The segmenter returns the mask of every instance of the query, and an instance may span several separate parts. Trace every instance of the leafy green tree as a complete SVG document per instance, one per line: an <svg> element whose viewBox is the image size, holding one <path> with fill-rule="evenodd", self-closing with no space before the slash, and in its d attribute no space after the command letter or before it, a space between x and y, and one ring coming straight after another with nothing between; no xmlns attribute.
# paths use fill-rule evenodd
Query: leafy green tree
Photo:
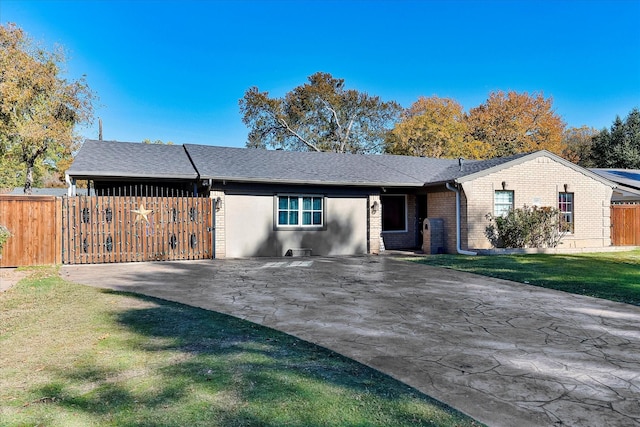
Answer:
<svg viewBox="0 0 640 427"><path fill-rule="evenodd" d="M572 127L566 129L563 134L563 144L564 148L562 153L562 157L583 167L590 168L595 166L592 156L593 137L599 133L595 128L584 126L578 127L580 128Z"/></svg>
<svg viewBox="0 0 640 427"><path fill-rule="evenodd" d="M33 184L52 171L57 171L61 176L63 172L56 167L70 157L80 142L75 130L76 125L90 122L93 112L92 102L94 97L83 78L76 81L67 80L62 76L65 59L63 52L59 50L51 52L39 47L29 40L23 31L13 24L0 25L0 149L2 170L0 188L14 186L19 179L23 179L25 193L30 194Z"/></svg>
<svg viewBox="0 0 640 427"><path fill-rule="evenodd" d="M562 138L565 125L560 116L555 113L552 107L552 98L545 98L542 93L523 93L498 91L490 93L486 102L475 108L471 109L468 115L469 134L467 143L471 146L478 146L479 156L488 158L508 156L525 152L529 152L545 149L560 155L563 149Z"/></svg>
<svg viewBox="0 0 640 427"><path fill-rule="evenodd" d="M465 146L465 137L467 129L463 107L453 99L433 96L431 97L421 97L402 113L401 119L388 134L385 140L385 151L392 154L433 157L434 158L455 158L463 155L468 157L468 151Z"/></svg>
<svg viewBox="0 0 640 427"><path fill-rule="evenodd" d="M640 111L635 107L628 115L624 121L617 116L610 129L604 129L593 138L592 156L591 158L596 167L605 168L617 168L640 169Z"/></svg>
<svg viewBox="0 0 640 427"><path fill-rule="evenodd" d="M294 88L282 98L271 98L268 92L260 92L257 87L249 88L239 102L240 110L243 115L243 121L250 129L247 146L265 148L269 147L297 151L326 151L342 153L376 153L382 150L384 137L400 112L400 106L394 102L384 102L378 97L354 90L345 89L343 79L336 79L328 73L318 72L308 77L308 83Z"/></svg>

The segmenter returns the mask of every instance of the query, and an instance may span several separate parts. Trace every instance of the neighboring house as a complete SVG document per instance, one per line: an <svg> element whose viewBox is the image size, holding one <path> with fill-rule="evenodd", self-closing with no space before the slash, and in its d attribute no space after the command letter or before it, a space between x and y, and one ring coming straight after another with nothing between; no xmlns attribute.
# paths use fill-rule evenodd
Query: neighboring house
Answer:
<svg viewBox="0 0 640 427"><path fill-rule="evenodd" d="M596 248L610 245L610 201L614 183L546 151L482 161L471 161L387 155L366 155L286 151L191 145L154 145L89 140L85 142L68 172L70 180L91 180L97 194L130 194L149 185L207 195L216 202L214 221L215 257L282 256L293 251L310 249L314 255L339 255L377 253L384 249L419 248L422 244L422 225L425 218L442 219L442 246L435 250L448 253L490 248L490 244L484 235L488 213L499 213L525 205L553 206L561 209L573 231L563 239L563 246L570 248Z"/></svg>
<svg viewBox="0 0 640 427"><path fill-rule="evenodd" d="M614 189L612 200L612 204L625 204L629 203L638 204L640 203L640 170L626 169L602 169L594 168L589 170L602 177L617 184L617 188Z"/></svg>

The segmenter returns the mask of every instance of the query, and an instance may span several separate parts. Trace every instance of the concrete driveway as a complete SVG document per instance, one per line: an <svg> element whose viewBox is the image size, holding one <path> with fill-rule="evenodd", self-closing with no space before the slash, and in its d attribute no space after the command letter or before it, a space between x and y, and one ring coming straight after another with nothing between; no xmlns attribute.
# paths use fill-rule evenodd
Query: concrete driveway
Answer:
<svg viewBox="0 0 640 427"><path fill-rule="evenodd" d="M491 426L640 426L640 307L569 294L506 281L414 264L384 256L380 257L258 259L68 266L62 267L62 275L68 280L93 286L140 293L228 314L277 329L333 350L386 373L445 403Z"/></svg>

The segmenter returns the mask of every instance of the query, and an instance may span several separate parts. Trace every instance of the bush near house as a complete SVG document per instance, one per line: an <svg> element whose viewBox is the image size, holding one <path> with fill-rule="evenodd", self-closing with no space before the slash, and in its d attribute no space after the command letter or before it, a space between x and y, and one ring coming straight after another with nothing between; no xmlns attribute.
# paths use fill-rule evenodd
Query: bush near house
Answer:
<svg viewBox="0 0 640 427"><path fill-rule="evenodd" d="M558 209L551 207L525 206L523 208L513 209L503 216L497 216L490 213L485 216L491 222L485 229L485 234L493 246L499 248L552 248L557 246L566 233L567 228Z"/></svg>
<svg viewBox="0 0 640 427"><path fill-rule="evenodd" d="M2 250L6 242L12 235L8 229L4 226L0 224L0 255L2 252Z"/></svg>

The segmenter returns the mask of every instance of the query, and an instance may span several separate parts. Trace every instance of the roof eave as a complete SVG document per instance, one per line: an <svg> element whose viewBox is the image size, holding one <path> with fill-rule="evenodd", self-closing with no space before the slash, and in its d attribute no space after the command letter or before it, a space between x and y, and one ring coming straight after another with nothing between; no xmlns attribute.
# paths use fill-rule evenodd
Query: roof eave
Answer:
<svg viewBox="0 0 640 427"><path fill-rule="evenodd" d="M196 173L190 174L176 174L172 175L164 174L157 174L129 173L125 174L119 173L102 172L88 171L66 171L70 178L79 179L113 178L120 179L134 178L137 179L167 179L190 180L194 180L198 179L198 175Z"/></svg>
<svg viewBox="0 0 640 427"><path fill-rule="evenodd" d="M634 184L629 184L629 179L623 178L620 181L616 180L616 177L606 178L602 175L593 171L600 171L604 172L608 176L613 175L608 171L633 171L635 170L617 169L595 168L589 168L589 171L594 173L604 179L608 179L616 184L617 188L623 188L623 187L635 189L636 191L640 191L640 185L634 185L636 181L640 184L640 181L636 180L632 180Z"/></svg>
<svg viewBox="0 0 640 427"><path fill-rule="evenodd" d="M248 178L232 176L210 176L206 175L201 177L204 179L209 179L220 182L221 181L239 183L283 184L296 185L333 186L369 187L422 187L423 183L409 182L368 182L346 181L316 181L289 179L254 178L246 177Z"/></svg>
<svg viewBox="0 0 640 427"><path fill-rule="evenodd" d="M640 189L633 187L626 186L622 185L618 185L616 188L617 190L622 191L636 195L640 196Z"/></svg>

